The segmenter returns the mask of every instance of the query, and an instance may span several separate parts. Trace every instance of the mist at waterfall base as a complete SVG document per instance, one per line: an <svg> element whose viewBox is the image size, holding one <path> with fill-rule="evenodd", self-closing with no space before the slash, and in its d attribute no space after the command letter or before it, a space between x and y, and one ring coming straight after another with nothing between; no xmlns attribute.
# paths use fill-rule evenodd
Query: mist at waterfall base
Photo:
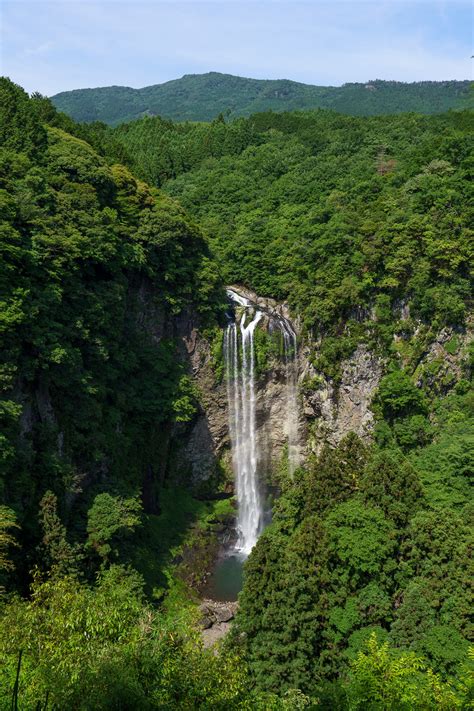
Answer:
<svg viewBox="0 0 474 711"><path fill-rule="evenodd" d="M218 559L206 586L209 596L218 600L236 600L243 583L243 565L269 518L265 514L258 470L259 457L256 418L255 363L254 332L265 314L252 301L229 289L228 295L233 305L237 305L241 311L239 320L232 314L224 334L224 354L232 461L235 478L237 503L236 542L233 547L223 552ZM281 317L272 316L271 323L281 331L283 338L286 378L287 406L286 428L288 451L288 469L291 476L298 462L298 416L296 353L296 334L287 320Z"/></svg>

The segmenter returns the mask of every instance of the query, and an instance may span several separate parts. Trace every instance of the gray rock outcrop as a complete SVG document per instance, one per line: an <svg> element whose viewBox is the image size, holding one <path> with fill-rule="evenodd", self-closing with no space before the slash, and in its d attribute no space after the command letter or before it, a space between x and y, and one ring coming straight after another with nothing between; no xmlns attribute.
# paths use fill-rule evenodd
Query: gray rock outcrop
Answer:
<svg viewBox="0 0 474 711"><path fill-rule="evenodd" d="M312 425L309 445L312 451L318 453L326 441L335 446L348 432L354 432L363 439L370 438L373 426L373 415L370 408L372 399L380 381L382 373L382 361L370 352L364 344L359 344L353 354L341 364L342 375L338 388L331 379L320 376L311 365L306 364L306 371L303 380L315 382L316 386L303 392L303 411L305 416Z"/></svg>
<svg viewBox="0 0 474 711"><path fill-rule="evenodd" d="M238 606L238 602L220 602L208 599L202 601L199 609L202 616L200 622L202 630L203 647L212 647L229 632L232 621L236 613Z"/></svg>

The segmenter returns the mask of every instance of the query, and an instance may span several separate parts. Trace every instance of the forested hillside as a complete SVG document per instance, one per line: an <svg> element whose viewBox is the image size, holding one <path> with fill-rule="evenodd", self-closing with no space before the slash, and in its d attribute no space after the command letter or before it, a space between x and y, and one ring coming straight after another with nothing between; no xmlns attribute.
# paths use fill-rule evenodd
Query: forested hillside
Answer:
<svg viewBox="0 0 474 711"><path fill-rule="evenodd" d="M207 230L227 282L247 284L260 294L287 299L316 345L313 362L317 372L339 380L339 365L361 342L385 358L385 371L372 406L376 415L375 444L368 447L351 434L335 449L327 447L292 481L283 480L283 493L274 509L274 522L263 534L250 558L233 643L242 645L259 688L282 691L295 686L331 709L343 705L337 671L352 661L370 635L393 646L393 664L403 647L425 659L446 677L465 657L472 632L468 622L471 532L468 474L473 465L472 352L460 350L460 339L471 317L473 245L471 192L472 114L464 112L436 117L407 116L358 119L324 112L302 112L290 114L260 114L226 127L215 121L204 140L201 128L193 129L197 144L207 153L199 166L188 165L177 178L164 182L164 189L182 201ZM444 355L427 362L424 357L441 331L452 334ZM114 131L126 148L140 135L140 122ZM451 349L458 354L460 369L454 374L446 363ZM406 708L424 708L413 695ZM443 707L441 702L425 699L426 708ZM153 122L142 121L142 136ZM179 154L175 137L173 160ZM138 141L130 152L137 157ZM321 387L317 380L307 387Z"/></svg>
<svg viewBox="0 0 474 711"><path fill-rule="evenodd" d="M222 116L208 124L175 124L153 116L113 128L101 123L76 124L45 99L2 79L0 85L1 312L0 657L0 707L18 709L172 709L292 711L299 709L399 711L470 709L474 698L473 672L469 662L472 517L469 483L474 461L472 314L472 112L462 111L433 116L348 117L331 111L266 112L226 122ZM292 476L285 467L272 472L273 518L248 557L236 621L218 653L201 647L198 578L221 528L234 518L233 502L220 479L210 479L201 491L179 466L180 435L206 405L182 338L205 340L213 387L225 378L222 347L227 305L223 286L235 282L288 305L299 331L299 350L305 366L297 397L316 395L328 381L338 402L342 365L362 345L376 357L382 371L372 398L373 430L362 438L351 432L336 445L321 440L314 450L315 414L307 415L308 456ZM266 334L257 336L257 377L265 379L272 346Z"/></svg>
<svg viewBox="0 0 474 711"><path fill-rule="evenodd" d="M467 107L470 91L469 81L421 82L409 83L377 80L360 83L345 84L340 87L313 86L288 80L257 80L213 72L200 75L186 75L179 79L139 89L118 86L84 89L62 92L52 97L54 105L77 121L101 121L113 125L152 114L179 121L211 121L221 113L231 117L246 116L263 111L288 111L297 109L326 108L352 115L390 114L411 111L430 114Z"/></svg>
<svg viewBox="0 0 474 711"><path fill-rule="evenodd" d="M204 657L191 624L193 616L183 595L181 608L160 611L150 603L153 589L159 599L167 548L180 521L193 514L188 498L173 491L180 503L171 519L156 516L163 505L159 471L173 424L191 419L198 396L178 353L173 324L183 309L196 309L202 324L214 323L221 297L205 238L178 205L136 179L122 165L109 166L85 142L62 130L69 120L56 115L48 101L29 97L11 82L1 80L1 162L2 198L1 313L2 349L0 559L1 584L0 707L43 708L176 708L177 702L189 708L204 702L224 707L243 694L243 671L229 661L229 677L210 654ZM162 337L146 328L146 299L163 327ZM154 570L146 601L137 567L144 573ZM19 653L23 652L19 690L14 685ZM132 547L129 539L136 528L138 532ZM193 667L194 683L186 670ZM17 597L30 591L26 601Z"/></svg>
<svg viewBox="0 0 474 711"><path fill-rule="evenodd" d="M84 477L94 484L110 475L107 486L140 488L142 468L158 456L160 432L166 433L166 422L187 417L193 409L192 388L183 366L176 360L172 319L186 308L193 308L212 322L220 297L206 240L177 204L134 178L124 166L108 166L84 141L64 132L60 126L42 125L43 99L31 99L6 81L2 82L3 251L2 285L3 387L8 396L2 404L5 429L2 488L7 500L15 506L25 533L37 529L34 512L44 491L50 488L56 495L73 503ZM154 340L143 325L143 301L149 284L153 285L154 307L162 313L164 338Z"/></svg>
<svg viewBox="0 0 474 711"><path fill-rule="evenodd" d="M468 111L433 117L414 116L355 118L319 111L282 114L265 113L227 123L220 119L207 125L176 125L157 118L148 118L112 129L96 123L83 128L89 140L128 162L140 176L179 199L206 229L226 283L243 283L263 296L287 300L312 335L325 334L319 366L330 369L343 354L349 354L362 336L384 348L390 344L397 321L393 309L402 302L410 305L412 317L422 319L432 334L447 324L463 324L471 287L472 243L470 187L473 117ZM379 315L373 320L373 308Z"/></svg>

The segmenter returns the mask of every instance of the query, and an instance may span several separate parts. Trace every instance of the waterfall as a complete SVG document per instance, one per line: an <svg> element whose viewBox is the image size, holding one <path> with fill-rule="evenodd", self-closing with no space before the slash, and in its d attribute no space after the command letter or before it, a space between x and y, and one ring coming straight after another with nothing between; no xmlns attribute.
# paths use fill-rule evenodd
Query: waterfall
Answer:
<svg viewBox="0 0 474 711"><path fill-rule="evenodd" d="M245 556L249 554L263 528L263 503L259 483L258 469L259 459L256 419L255 366L254 333L258 323L265 315L283 334L286 388L286 406L285 431L288 447L288 468L291 476L299 463L298 429L297 366L296 355L297 339L291 324L281 316L265 313L249 300L232 290L228 290L228 295L233 302L243 307L239 322L230 321L224 333L224 352L232 459L235 476L238 508L237 519L237 551Z"/></svg>
<svg viewBox="0 0 474 711"><path fill-rule="evenodd" d="M257 467L258 459L256 429L255 402L255 370L254 329L264 314L257 310L247 325L247 310L240 320L240 332L241 354L239 354L238 326L234 323L229 324L225 332L224 351L226 366L227 393L229 406L229 421L233 460L236 478L236 486L238 505L237 530L238 535L237 548L242 554L247 555L255 544L262 527L263 510L258 480Z"/></svg>

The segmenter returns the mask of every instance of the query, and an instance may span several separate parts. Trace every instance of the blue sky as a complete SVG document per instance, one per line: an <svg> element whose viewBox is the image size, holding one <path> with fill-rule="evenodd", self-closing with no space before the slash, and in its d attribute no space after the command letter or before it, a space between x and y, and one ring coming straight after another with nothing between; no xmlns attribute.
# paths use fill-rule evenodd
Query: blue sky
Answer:
<svg viewBox="0 0 474 711"><path fill-rule="evenodd" d="M68 89L116 84L139 87L162 82L190 73L217 71L258 78L288 78L313 84L332 85L378 78L408 81L471 78L472 11L470 2L463 0L312 0L305 2L294 0L240 1L224 0L202 1L118 0L3 0L1 8L1 74L9 76L30 92L36 90L48 95Z"/></svg>

